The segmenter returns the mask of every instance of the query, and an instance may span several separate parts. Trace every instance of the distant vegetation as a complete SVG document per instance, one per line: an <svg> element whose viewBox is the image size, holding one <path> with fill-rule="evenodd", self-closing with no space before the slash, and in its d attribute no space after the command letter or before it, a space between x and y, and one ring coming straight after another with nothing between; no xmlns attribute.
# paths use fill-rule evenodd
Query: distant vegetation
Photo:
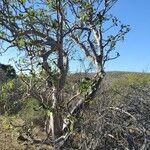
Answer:
<svg viewBox="0 0 150 150"><path fill-rule="evenodd" d="M150 108L150 74L140 73L111 72L110 72L106 76L102 83L95 100L91 101L91 106L87 109L84 110L83 116L80 116L80 122L78 122L77 134L72 135L71 143L65 143L70 147L76 148L84 146L85 142L89 146L88 144L96 145L97 149L112 149L123 150L128 148L130 149L134 147L136 150L140 150L144 147L150 148L148 145L148 141L150 140ZM43 129L45 125L45 119L47 111L42 108L40 104L38 99L25 95L25 85L20 79L22 75L18 75L17 77L13 79L9 75L9 80L5 80L1 85L0 108L0 118L1 122L0 133L0 147L3 149L9 149L13 148L16 149L20 146L20 149L24 149L27 147L31 149L35 149L39 147L39 145L30 145L31 143L30 138L37 139L46 138L46 135ZM68 82L65 89L66 101L67 105L70 95L74 94L72 88L76 88L81 76L91 77L92 75L85 74L72 74L69 78L69 84ZM50 149L49 145L42 145L43 149ZM74 103L76 103L77 99L74 99ZM29 77L23 80L28 80ZM91 144L91 139L94 141Z"/></svg>
<svg viewBox="0 0 150 150"><path fill-rule="evenodd" d="M3 82L8 79L12 79L16 77L16 72L14 68L10 65L1 64L0 62L0 77L1 75L0 83Z"/></svg>

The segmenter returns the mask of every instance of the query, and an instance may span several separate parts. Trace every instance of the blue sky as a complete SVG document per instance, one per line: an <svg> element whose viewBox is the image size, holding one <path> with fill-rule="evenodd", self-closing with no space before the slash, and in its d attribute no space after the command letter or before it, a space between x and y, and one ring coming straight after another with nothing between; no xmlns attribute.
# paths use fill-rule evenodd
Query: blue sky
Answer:
<svg viewBox="0 0 150 150"><path fill-rule="evenodd" d="M123 43L119 43L119 45L117 49L120 53L121 56L117 59L110 62L106 66L106 70L116 70L125 71L150 72L150 0L142 0L144 1L138 0L135 1L131 0L119 0L118 2L113 9L113 14L117 16L123 23L128 24L131 26L131 30L127 35L124 42Z"/></svg>
<svg viewBox="0 0 150 150"><path fill-rule="evenodd" d="M119 0L118 2L112 10L113 15L117 16L119 20L121 20L123 24L128 24L131 26L131 30L127 35L124 42L120 42L118 45L116 50L120 52L120 56L118 59L111 61L106 65L105 69L108 71L123 71L150 72L150 0L143 0L145 1L137 0L136 1L130 0ZM15 55L15 50L11 51L9 51L9 53L6 53L2 56L0 56L0 62L3 63L7 63L7 62L10 57Z"/></svg>

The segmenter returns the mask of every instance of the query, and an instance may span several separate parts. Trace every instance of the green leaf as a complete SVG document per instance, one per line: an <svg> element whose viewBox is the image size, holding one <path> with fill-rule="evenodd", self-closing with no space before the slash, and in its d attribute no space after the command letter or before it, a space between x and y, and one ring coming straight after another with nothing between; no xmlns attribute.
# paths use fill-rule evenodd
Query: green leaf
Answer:
<svg viewBox="0 0 150 150"><path fill-rule="evenodd" d="M90 9L91 8L91 4L87 3L86 3L83 5L85 9Z"/></svg>
<svg viewBox="0 0 150 150"><path fill-rule="evenodd" d="M25 62L24 58L19 58L19 63L21 64L25 63Z"/></svg>
<svg viewBox="0 0 150 150"><path fill-rule="evenodd" d="M20 48L24 47L25 43L24 39L19 39L17 43L19 48Z"/></svg>
<svg viewBox="0 0 150 150"><path fill-rule="evenodd" d="M80 91L82 92L86 92L91 88L92 82L90 78L86 77L87 78L84 78L80 84Z"/></svg>
<svg viewBox="0 0 150 150"><path fill-rule="evenodd" d="M48 110L47 112L47 116L50 117L53 115L52 111Z"/></svg>
<svg viewBox="0 0 150 150"><path fill-rule="evenodd" d="M70 127L70 131L73 132L74 130L74 122L71 122Z"/></svg>
<svg viewBox="0 0 150 150"><path fill-rule="evenodd" d="M13 80L9 82L8 83L8 88L11 90L13 90L15 86Z"/></svg>
<svg viewBox="0 0 150 150"><path fill-rule="evenodd" d="M1 33L1 37L4 38L6 38L6 34L3 30Z"/></svg>
<svg viewBox="0 0 150 150"><path fill-rule="evenodd" d="M46 16L46 14L45 10L42 9L40 12L40 14L42 17Z"/></svg>
<svg viewBox="0 0 150 150"><path fill-rule="evenodd" d="M52 23L52 27L55 29L57 29L59 25L58 24L57 20L54 20Z"/></svg>
<svg viewBox="0 0 150 150"><path fill-rule="evenodd" d="M81 22L84 22L86 18L86 14L81 14L80 19Z"/></svg>
<svg viewBox="0 0 150 150"><path fill-rule="evenodd" d="M22 4L25 4L26 0L20 0L21 5Z"/></svg>
<svg viewBox="0 0 150 150"><path fill-rule="evenodd" d="M48 6L51 7L53 6L53 1L51 0L47 0Z"/></svg>

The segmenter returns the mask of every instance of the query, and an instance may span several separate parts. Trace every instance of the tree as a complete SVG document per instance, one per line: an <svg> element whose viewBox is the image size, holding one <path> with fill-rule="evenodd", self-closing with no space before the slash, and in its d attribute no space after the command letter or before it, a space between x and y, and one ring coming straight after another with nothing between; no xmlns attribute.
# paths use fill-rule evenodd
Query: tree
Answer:
<svg viewBox="0 0 150 150"><path fill-rule="evenodd" d="M16 78L17 74L16 76L16 72L15 70L11 65L7 65L3 64L0 63L0 77L1 75L0 82L0 108L1 106L0 113L2 114L6 111L7 107L6 105L10 106L14 106L12 104L14 100L12 92L11 92L14 86L14 82L13 79ZM10 100L9 98L11 97L12 99ZM7 100L6 98L7 96Z"/></svg>
<svg viewBox="0 0 150 150"><path fill-rule="evenodd" d="M129 30L129 26L121 24L121 22L114 16L108 13L117 1L118 0L52 0L1 0L0 5L0 29L1 27L0 37L2 44L5 44L4 49L5 51L14 47L24 54L24 58L20 60L17 66L21 72L26 71L32 75L30 76L36 76L39 68L41 67L44 74L42 82L46 84L48 88L51 92L51 96L49 106L44 103L42 91L41 92L40 99L33 91L37 88L36 84L28 84L28 93L39 100L44 109L46 109L48 113L46 124L47 129L51 128L52 142L54 145L55 149L59 149L73 132L70 128L74 125L75 122L73 118L77 119L83 109L87 108L93 100L96 93L105 75L104 66L107 61L117 58L120 54L115 52L115 47L118 41L123 40L125 35ZM74 60L78 55L84 55L85 60L93 66L94 77L84 78L79 84L77 91L73 97L68 100L68 103L72 102L76 97L78 100L74 106L70 108L68 113L64 115L64 111L66 112L65 104L66 102L64 95L64 90L69 72L69 66L73 56ZM50 132L47 130L48 136ZM66 127L64 129L64 122ZM7 48L5 47L7 42ZM69 130L63 130L67 128Z"/></svg>
<svg viewBox="0 0 150 150"><path fill-rule="evenodd" d="M1 71L5 74L3 78L7 77L10 78L15 78L16 76L16 72L14 68L10 65L1 64L0 62L0 67Z"/></svg>

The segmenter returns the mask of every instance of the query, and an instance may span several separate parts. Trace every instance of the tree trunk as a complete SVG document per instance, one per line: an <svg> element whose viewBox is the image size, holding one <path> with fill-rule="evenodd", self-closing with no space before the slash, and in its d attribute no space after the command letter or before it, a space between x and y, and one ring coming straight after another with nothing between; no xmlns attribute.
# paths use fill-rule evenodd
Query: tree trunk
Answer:
<svg viewBox="0 0 150 150"><path fill-rule="evenodd" d="M53 87L52 102L53 100L52 108L52 112L50 118L50 123L51 127L52 137L53 142L62 135L62 133L63 121L61 112L59 108L60 100L61 102L60 98L59 93L58 93L56 88L54 87Z"/></svg>

